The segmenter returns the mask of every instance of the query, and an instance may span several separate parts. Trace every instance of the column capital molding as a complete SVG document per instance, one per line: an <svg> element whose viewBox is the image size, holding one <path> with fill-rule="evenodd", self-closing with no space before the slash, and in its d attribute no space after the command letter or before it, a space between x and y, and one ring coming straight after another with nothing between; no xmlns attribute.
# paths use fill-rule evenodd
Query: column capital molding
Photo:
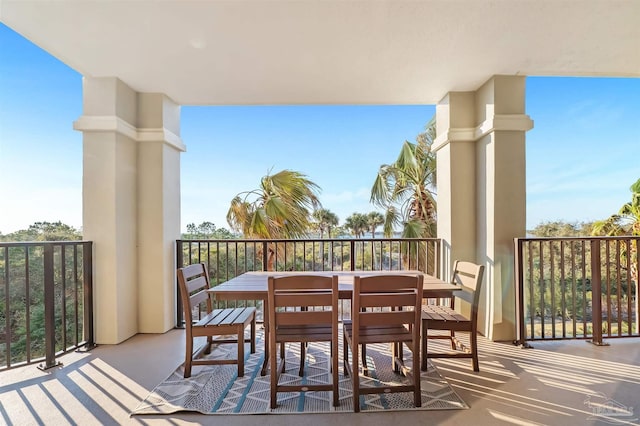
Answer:
<svg viewBox="0 0 640 426"><path fill-rule="evenodd" d="M156 128L137 128L121 118L116 116L91 116L83 115L73 123L74 130L85 132L112 132L117 133L139 142L154 142L161 141L174 148L182 152L186 151L186 147L179 136L164 127Z"/></svg>
<svg viewBox="0 0 640 426"><path fill-rule="evenodd" d="M474 128L451 128L446 132L438 136L434 141L431 148L434 153L445 146L449 143L458 142L474 142L491 133L498 131L527 131L533 128L533 122L527 114L496 114L481 123Z"/></svg>

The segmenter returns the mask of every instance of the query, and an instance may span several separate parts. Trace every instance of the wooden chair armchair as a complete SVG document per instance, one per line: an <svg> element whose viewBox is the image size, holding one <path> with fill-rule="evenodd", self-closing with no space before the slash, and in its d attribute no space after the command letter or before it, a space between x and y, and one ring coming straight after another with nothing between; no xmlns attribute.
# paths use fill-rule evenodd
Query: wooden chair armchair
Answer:
<svg viewBox="0 0 640 426"><path fill-rule="evenodd" d="M338 378L338 276L332 276L300 275L298 276L276 277L272 276L268 278L269 352L271 379L271 408L277 408L277 392L333 391L333 406L339 406ZM292 385L279 383L280 376L285 371L285 350L284 345L289 342L299 342L303 346L311 342L330 342L331 371L332 375L330 383ZM277 353L277 344L280 344L280 357Z"/></svg>
<svg viewBox="0 0 640 426"><path fill-rule="evenodd" d="M352 301L352 320L343 324L345 374L351 375L353 386L353 403L355 412L360 411L360 394L398 392L414 392L414 406L421 407L420 368L420 309L423 291L423 275L378 275L365 277L354 276L354 287ZM405 374L410 380L410 384L379 387L361 387L360 382L360 371L358 358L359 346L377 343L392 343L392 361L395 372ZM406 344L413 354L413 367L411 371L406 367L402 358L402 344ZM352 351L352 364L349 363L348 350Z"/></svg>
<svg viewBox="0 0 640 426"><path fill-rule="evenodd" d="M453 269L452 283L462 286L459 291L455 291L450 306L426 305L422 307L422 351L423 355L422 370L427 370L427 358L471 358L474 371L479 372L479 366L477 348L477 327L478 305L484 269L484 266L464 261L455 261ZM427 352L427 339L450 339L452 352ZM457 298L470 304L470 315L466 316L456 311L455 307ZM470 333L470 348L467 347L454 336L456 331ZM428 330L441 330L450 331L450 335L429 335Z"/></svg>
<svg viewBox="0 0 640 426"><path fill-rule="evenodd" d="M211 297L207 291L210 287L210 282L205 263L200 263L177 269L179 288L183 306L186 335L186 348L184 372L184 377L187 378L191 376L192 365L238 364L238 376L242 377L244 373L244 344L249 341L251 353L255 353L256 309L252 307L221 309L213 309ZM210 354L212 343L237 343L237 359L197 359L203 354ZM206 315L198 320L194 319L193 312L204 302L206 302ZM208 339L206 344L193 353L194 338L204 336ZM244 331L249 324L251 328L251 337L245 340ZM236 339L223 338L213 340L214 336L237 335Z"/></svg>

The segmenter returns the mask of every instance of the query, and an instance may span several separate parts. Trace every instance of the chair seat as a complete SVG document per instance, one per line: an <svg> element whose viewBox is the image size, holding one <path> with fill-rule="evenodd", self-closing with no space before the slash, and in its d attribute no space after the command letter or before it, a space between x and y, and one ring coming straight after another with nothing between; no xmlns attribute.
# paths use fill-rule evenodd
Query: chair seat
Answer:
<svg viewBox="0 0 640 426"><path fill-rule="evenodd" d="M454 310L447 306L431 305L427 305L422 307L422 320L435 321L451 322L470 323L471 321L463 315Z"/></svg>
<svg viewBox="0 0 640 426"><path fill-rule="evenodd" d="M245 308L215 309L194 324L195 327L218 327L228 325L240 325L249 324L256 311L256 307L249 307Z"/></svg>
<svg viewBox="0 0 640 426"><path fill-rule="evenodd" d="M393 342L412 342L412 332L407 328L403 326L395 325L386 326L382 325L377 325L375 326L361 326L359 329L359 342L362 344L369 344ZM345 321L343 331L350 336L353 334L353 325L351 321Z"/></svg>
<svg viewBox="0 0 640 426"><path fill-rule="evenodd" d="M331 326L313 325L281 325L277 327L276 334L276 342L303 342L326 341L332 341L333 335L333 330Z"/></svg>

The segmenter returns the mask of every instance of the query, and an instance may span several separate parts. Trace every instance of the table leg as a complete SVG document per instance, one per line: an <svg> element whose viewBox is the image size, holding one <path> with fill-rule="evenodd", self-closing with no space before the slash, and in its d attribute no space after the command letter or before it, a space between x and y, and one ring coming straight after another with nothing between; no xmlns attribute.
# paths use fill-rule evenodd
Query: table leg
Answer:
<svg viewBox="0 0 640 426"><path fill-rule="evenodd" d="M263 302L263 313L264 343L264 358L263 365L261 371L261 376L265 376L267 372L269 364L270 349L269 338L269 319L267 302L266 298Z"/></svg>

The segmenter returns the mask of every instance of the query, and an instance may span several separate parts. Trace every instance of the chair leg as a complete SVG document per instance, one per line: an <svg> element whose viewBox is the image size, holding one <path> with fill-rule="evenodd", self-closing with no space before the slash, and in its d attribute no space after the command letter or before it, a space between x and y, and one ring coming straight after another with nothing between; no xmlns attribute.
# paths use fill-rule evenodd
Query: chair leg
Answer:
<svg viewBox="0 0 640 426"><path fill-rule="evenodd" d="M300 361L299 372L299 376L302 377L304 376L304 369L306 358L306 343L301 341L300 346L301 344L300 351Z"/></svg>
<svg viewBox="0 0 640 426"><path fill-rule="evenodd" d="M362 368L363 375L364 375L368 376L369 374L367 362L366 348L366 344L362 344L361 348Z"/></svg>
<svg viewBox="0 0 640 426"><path fill-rule="evenodd" d="M339 406L339 390L338 367L338 353L337 342L336 340L335 345L332 341L330 345L331 349L331 358L332 356L331 365L332 369L333 401L333 406L335 407Z"/></svg>
<svg viewBox="0 0 640 426"><path fill-rule="evenodd" d="M359 379L360 375L358 365L358 345L354 344L352 348L352 378L353 400L353 406L354 412L360 412L360 381Z"/></svg>
<svg viewBox="0 0 640 426"><path fill-rule="evenodd" d="M412 372L414 388L414 403L415 407L421 407L421 379L420 370L417 365L420 365L420 356L421 356L419 351L420 343L419 341L414 341L411 348L413 353L412 355L414 362L412 368Z"/></svg>
<svg viewBox="0 0 640 426"><path fill-rule="evenodd" d="M238 331L238 349L237 353L238 373L238 377L244 377L244 343L245 345L244 336L244 325L240 325Z"/></svg>
<svg viewBox="0 0 640 426"><path fill-rule="evenodd" d="M280 345L280 355L281 361L284 367L285 360L286 358L285 350L286 352L285 343L286 342L281 342Z"/></svg>
<svg viewBox="0 0 640 426"><path fill-rule="evenodd" d="M477 348L477 333L475 332L471 332L470 335L470 340L472 353L472 357L473 371L478 372L479 372L479 364Z"/></svg>
<svg viewBox="0 0 640 426"><path fill-rule="evenodd" d="M210 354L213 343L213 337L211 336L207 336L207 342L206 347L203 353L206 354Z"/></svg>
<svg viewBox="0 0 640 426"><path fill-rule="evenodd" d="M399 356L398 343L396 342L392 342L391 345L391 352L392 364L394 373L398 374L400 371L399 360Z"/></svg>
<svg viewBox="0 0 640 426"><path fill-rule="evenodd" d="M451 348L452 350L456 350L457 349L455 335L455 331L451 330L450 332L451 338L450 337Z"/></svg>
<svg viewBox="0 0 640 426"><path fill-rule="evenodd" d="M270 368L271 372L270 383L270 405L271 409L277 408L277 388L279 377L277 363L278 358L276 348L271 348L272 353L270 359ZM280 343L281 347L283 346L283 343Z"/></svg>
<svg viewBox="0 0 640 426"><path fill-rule="evenodd" d="M421 370L426 372L427 368L427 348L428 330L428 326L426 321L422 321L422 337L421 335L422 348L421 355L422 353L421 362Z"/></svg>
<svg viewBox="0 0 640 426"><path fill-rule="evenodd" d="M256 322L255 315L251 323L251 328L250 349L251 353L255 353L256 351Z"/></svg>
<svg viewBox="0 0 640 426"><path fill-rule="evenodd" d="M184 378L189 378L191 375L192 360L193 352L193 340L192 338L188 338L186 342L185 358L184 373Z"/></svg>
<svg viewBox="0 0 640 426"><path fill-rule="evenodd" d="M343 333L343 373L346 377L348 375L348 371L347 366L349 361L348 352L348 344L346 336L344 336L344 331Z"/></svg>

